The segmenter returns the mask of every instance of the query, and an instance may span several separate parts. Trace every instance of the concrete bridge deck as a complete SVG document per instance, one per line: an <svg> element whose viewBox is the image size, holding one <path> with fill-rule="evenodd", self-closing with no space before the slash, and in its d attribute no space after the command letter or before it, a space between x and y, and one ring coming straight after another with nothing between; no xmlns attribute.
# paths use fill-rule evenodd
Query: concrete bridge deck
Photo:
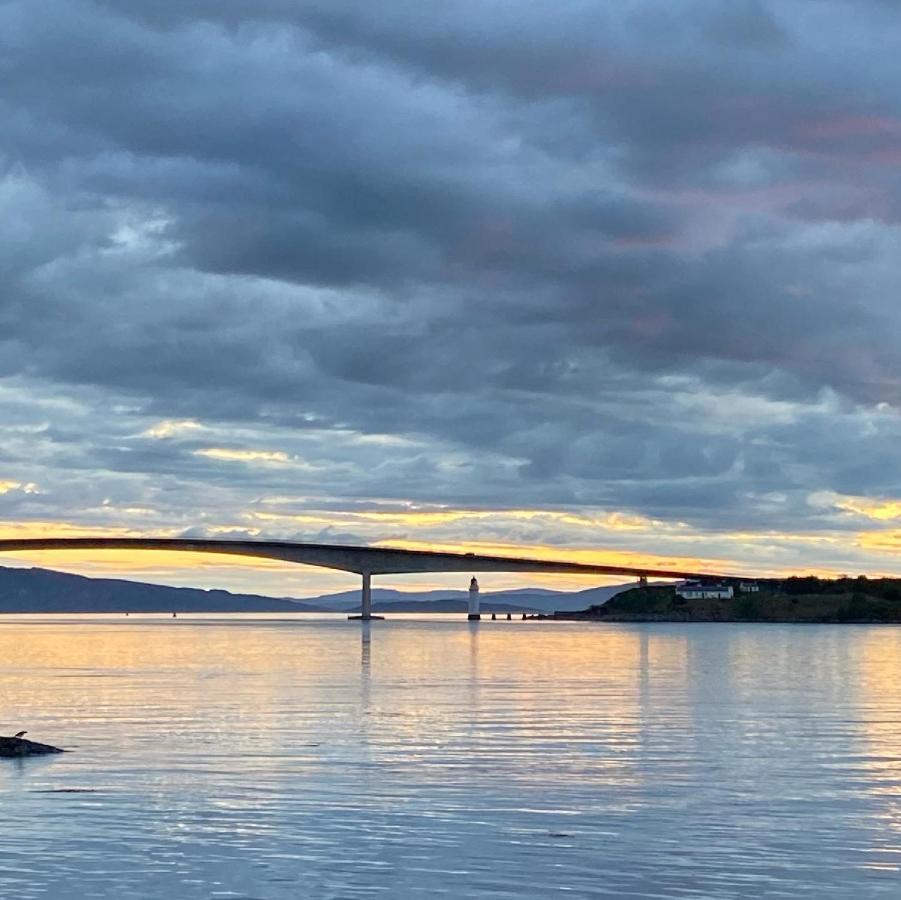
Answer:
<svg viewBox="0 0 901 900"><path fill-rule="evenodd" d="M520 572L613 575L676 579L691 578L712 579L726 577L721 574L691 572L678 570L609 565L598 565L549 560L376 547L292 542L221 540L213 539L91 537L61 538L0 539L0 554L44 550L80 551L122 549L133 550L183 551L271 559L355 573L362 577L361 608L360 619L371 619L371 577L375 575L435 572Z"/></svg>

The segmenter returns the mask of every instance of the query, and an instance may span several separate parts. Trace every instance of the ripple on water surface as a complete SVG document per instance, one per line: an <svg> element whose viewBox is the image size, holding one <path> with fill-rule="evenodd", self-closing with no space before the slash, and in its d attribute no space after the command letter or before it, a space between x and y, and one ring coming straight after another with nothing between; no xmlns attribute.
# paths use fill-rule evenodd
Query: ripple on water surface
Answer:
<svg viewBox="0 0 901 900"><path fill-rule="evenodd" d="M0 761L5 836L0 845L0 898L218 898L497 897L896 898L901 892L901 629L882 627L698 625L606 626L533 622L464 623L430 617L399 619L373 626L367 642L358 625L335 618L213 617L189 618L7 618L0 622L0 727L75 749L62 757Z"/></svg>

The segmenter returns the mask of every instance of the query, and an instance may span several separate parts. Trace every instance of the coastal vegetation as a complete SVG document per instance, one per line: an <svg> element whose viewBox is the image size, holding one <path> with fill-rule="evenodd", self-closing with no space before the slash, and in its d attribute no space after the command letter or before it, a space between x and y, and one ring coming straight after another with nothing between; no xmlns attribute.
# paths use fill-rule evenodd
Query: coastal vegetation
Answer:
<svg viewBox="0 0 901 900"><path fill-rule="evenodd" d="M738 581L734 583L734 596L726 598L686 598L679 595L675 586L661 585L635 588L621 592L604 605L595 606L578 613L558 614L557 618L600 619L608 621L775 622L840 623L901 623L901 579L889 578L870 579L866 577L826 579L810 576L757 582L755 591L741 591Z"/></svg>

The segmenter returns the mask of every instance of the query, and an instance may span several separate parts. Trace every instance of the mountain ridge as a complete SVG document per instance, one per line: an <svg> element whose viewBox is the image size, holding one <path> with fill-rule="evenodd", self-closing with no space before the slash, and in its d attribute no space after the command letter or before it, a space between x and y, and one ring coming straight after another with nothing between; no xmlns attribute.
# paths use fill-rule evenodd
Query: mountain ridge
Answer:
<svg viewBox="0 0 901 900"><path fill-rule="evenodd" d="M352 590L303 599L236 593L223 590L167 586L123 579L95 578L43 568L17 568L0 566L0 613L229 612L350 612L359 608L360 591ZM481 595L481 609L485 612L549 612L575 610L604 603L617 593L630 588L632 584L596 587L574 592L527 588L486 592ZM373 610L384 612L463 612L467 609L468 591L450 589L410 592L387 588L373 588Z"/></svg>

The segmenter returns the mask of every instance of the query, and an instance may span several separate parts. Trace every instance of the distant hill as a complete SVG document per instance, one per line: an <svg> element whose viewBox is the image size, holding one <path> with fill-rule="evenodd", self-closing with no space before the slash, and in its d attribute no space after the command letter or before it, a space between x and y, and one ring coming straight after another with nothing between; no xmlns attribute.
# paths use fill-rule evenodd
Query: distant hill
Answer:
<svg viewBox="0 0 901 900"><path fill-rule="evenodd" d="M436 590L424 592L405 592L392 589L372 587L372 600L374 605L383 602L400 602L417 601L422 604L427 604L432 601L466 598L467 592L456 590ZM308 598L302 601L303 605L312 604L329 611L344 612L358 610L361 602L360 589L356 588L352 590Z"/></svg>
<svg viewBox="0 0 901 900"><path fill-rule="evenodd" d="M377 602L373 604L373 611L379 613L465 613L469 609L467 600L444 599L442 600L419 601L413 600L389 601ZM517 604L511 604L487 602L480 604L481 613L515 613L530 612L532 608Z"/></svg>
<svg viewBox="0 0 901 900"><path fill-rule="evenodd" d="M587 607L603 605L622 592L637 587L637 581L624 584L595 587L575 592L567 592L548 599L544 607L550 611L566 611L583 609Z"/></svg>
<svg viewBox="0 0 901 900"><path fill-rule="evenodd" d="M313 605L255 595L234 594L227 591L180 588L114 579L98 579L38 568L26 569L0 567L0 613L27 613L186 612L272 612L325 611Z"/></svg>
<svg viewBox="0 0 901 900"><path fill-rule="evenodd" d="M181 588L117 579L98 579L50 570L0 567L0 613L48 613L189 612L347 612L359 610L360 590L345 591L302 600L233 593L227 591ZM481 594L481 610L487 613L548 613L578 610L603 603L632 584L598 587L576 592L551 591L539 588L526 588ZM374 611L455 613L467 610L468 591L449 589L415 592L374 587L372 594Z"/></svg>
<svg viewBox="0 0 901 900"><path fill-rule="evenodd" d="M446 589L421 592L400 591L394 589L372 588L372 607L374 612L465 612L468 607L468 591ZM534 611L542 607L534 605L531 593L505 592L494 594L482 594L480 606L483 612L495 612ZM359 590L319 596L296 602L304 609L315 607L321 610L339 612L353 612L359 609L361 600ZM537 596L544 600L544 594Z"/></svg>
<svg viewBox="0 0 901 900"><path fill-rule="evenodd" d="M631 588L635 583L622 585L602 586L575 592L552 591L538 588L528 588L482 593L480 603L483 612L537 612L572 611L604 603L621 591ZM467 608L468 591L446 589L421 592L398 591L394 589L372 588L373 610L383 612L450 612L463 611ZM358 609L360 602L359 590L312 597L307 602L332 611L349 611Z"/></svg>

